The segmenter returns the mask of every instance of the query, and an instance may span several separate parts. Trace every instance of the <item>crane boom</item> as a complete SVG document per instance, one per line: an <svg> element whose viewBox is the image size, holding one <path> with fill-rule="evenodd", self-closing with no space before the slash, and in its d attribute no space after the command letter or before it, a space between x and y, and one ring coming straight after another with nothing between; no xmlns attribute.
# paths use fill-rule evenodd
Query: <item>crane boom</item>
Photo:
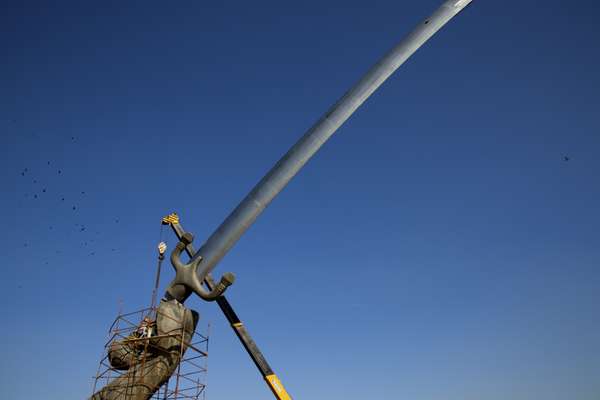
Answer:
<svg viewBox="0 0 600 400"><path fill-rule="evenodd" d="M219 296L216 300L219 307L225 316L236 335L255 364L262 376L277 399L278 400L291 400L290 396L262 353L259 348L225 296ZM179 217L175 213L163 218L163 224L169 224L177 237L180 241L186 232L180 223ZM213 290L216 285L211 275L207 274L206 278L203 283L209 290ZM193 257L196 252L192 243L186 245L185 250L189 257Z"/></svg>

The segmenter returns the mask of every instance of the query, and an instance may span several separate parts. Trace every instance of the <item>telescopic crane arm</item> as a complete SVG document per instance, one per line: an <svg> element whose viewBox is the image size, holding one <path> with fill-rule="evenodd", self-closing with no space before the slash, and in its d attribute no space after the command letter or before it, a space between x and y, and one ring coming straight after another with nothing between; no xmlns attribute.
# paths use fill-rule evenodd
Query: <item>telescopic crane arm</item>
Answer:
<svg viewBox="0 0 600 400"><path fill-rule="evenodd" d="M273 393L278 400L292 400L281 382L270 366L248 331L233 309L229 302L223 294L216 298L216 302L240 341L246 350ZM185 252L192 258L196 252L191 242L185 239L187 233L181 225L177 214L172 214L163 218L162 223L170 226L181 243L187 243L184 248ZM213 291L217 286L211 275L207 274L203 283L209 291Z"/></svg>

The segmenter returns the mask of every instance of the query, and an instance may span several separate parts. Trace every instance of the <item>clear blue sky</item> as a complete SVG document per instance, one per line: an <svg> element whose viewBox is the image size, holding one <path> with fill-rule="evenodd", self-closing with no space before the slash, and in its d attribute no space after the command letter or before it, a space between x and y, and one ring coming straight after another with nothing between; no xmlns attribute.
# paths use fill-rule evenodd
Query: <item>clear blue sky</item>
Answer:
<svg viewBox="0 0 600 400"><path fill-rule="evenodd" d="M600 236L599 7L596 1L505 2L476 0L394 75L344 126L271 205L215 271L234 271L239 279L227 295L294 399L527 400L594 400L600 395ZM379 57L439 5L440 1L308 1L164 2L4 2L0 20L2 59L0 66L0 173L2 185L2 311L0 381L3 399L82 399L88 396L108 327L122 298L125 309L134 310L149 303L162 215L178 210L183 224L201 243L285 151ZM208 395L210 399L273 398L215 305L194 299L187 302L212 324ZM173 272L164 275L162 291ZM176 241L166 232L171 250Z"/></svg>

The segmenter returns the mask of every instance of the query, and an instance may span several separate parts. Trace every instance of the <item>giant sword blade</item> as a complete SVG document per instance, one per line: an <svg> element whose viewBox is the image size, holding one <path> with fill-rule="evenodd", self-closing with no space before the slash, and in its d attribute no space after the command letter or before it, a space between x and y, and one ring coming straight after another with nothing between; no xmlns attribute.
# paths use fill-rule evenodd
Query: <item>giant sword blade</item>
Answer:
<svg viewBox="0 0 600 400"><path fill-rule="evenodd" d="M208 275L274 198L288 183L317 151L375 90L419 48L450 20L471 3L472 0L447 0L436 11L419 24L381 59L312 126L298 141L273 167L229 215L193 256L190 264L193 268L179 268L176 277L167 290L169 296L184 301L193 290L203 298L214 300L218 293L214 292L209 296L200 288ZM233 281L230 274L221 278L220 293Z"/></svg>

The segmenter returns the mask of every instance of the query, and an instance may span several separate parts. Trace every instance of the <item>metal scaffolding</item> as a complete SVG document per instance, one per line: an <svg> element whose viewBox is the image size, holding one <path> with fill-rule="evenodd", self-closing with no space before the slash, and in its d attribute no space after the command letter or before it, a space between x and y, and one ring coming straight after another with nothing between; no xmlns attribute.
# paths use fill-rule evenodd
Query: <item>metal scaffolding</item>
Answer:
<svg viewBox="0 0 600 400"><path fill-rule="evenodd" d="M156 306L143 309L125 314L120 312L109 329L108 336L94 381L92 393L96 393L101 388L115 382L121 382L113 391L115 398L126 400L137 399L132 388L144 384L145 372L149 370L144 367L146 363L150 363L153 355L164 350L155 344L158 339L171 338L178 340L182 349L187 348L185 352L181 351L179 364L173 375L157 389L150 399L157 400L186 399L206 400L206 387L208 352L210 324L207 324L205 334L194 332L190 341L185 343L183 328L179 331L173 331L167 334L145 337L136 337L136 332L140 331L140 322L146 320L156 321L159 313ZM128 356L135 362L132 368L124 369L116 367L110 356L116 346L131 350ZM142 368L133 368L136 365Z"/></svg>

